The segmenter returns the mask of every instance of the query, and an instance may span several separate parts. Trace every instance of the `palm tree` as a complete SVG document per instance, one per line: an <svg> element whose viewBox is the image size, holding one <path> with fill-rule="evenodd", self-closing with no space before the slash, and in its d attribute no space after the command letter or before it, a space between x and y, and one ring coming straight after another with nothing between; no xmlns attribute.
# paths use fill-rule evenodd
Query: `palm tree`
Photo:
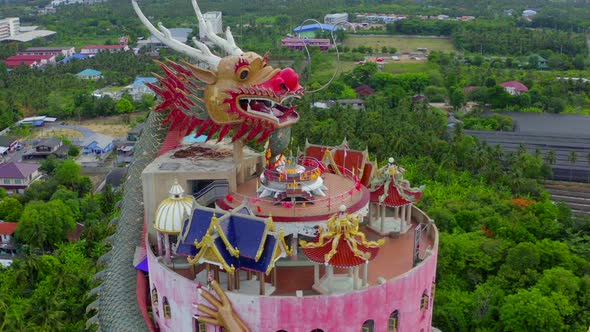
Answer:
<svg viewBox="0 0 590 332"><path fill-rule="evenodd" d="M568 156L568 161L571 163L572 167L570 167L570 181L572 181L573 175L573 168L576 163L578 158L577 154L575 150L572 150L570 154Z"/></svg>
<svg viewBox="0 0 590 332"><path fill-rule="evenodd" d="M547 163L551 166L555 164L556 162L556 154L554 150L550 150L547 154L545 158L546 163ZM550 167L551 169L552 171L552 167ZM552 176L553 178L553 175Z"/></svg>

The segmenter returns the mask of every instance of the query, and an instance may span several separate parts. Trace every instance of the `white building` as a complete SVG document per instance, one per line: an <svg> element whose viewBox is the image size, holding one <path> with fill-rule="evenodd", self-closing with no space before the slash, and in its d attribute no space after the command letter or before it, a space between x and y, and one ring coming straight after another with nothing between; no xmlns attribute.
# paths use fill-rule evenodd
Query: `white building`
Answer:
<svg viewBox="0 0 590 332"><path fill-rule="evenodd" d="M11 17L12 18L7 18L0 20L0 39L2 39L10 37L16 35L20 33L20 20L19 18Z"/></svg>
<svg viewBox="0 0 590 332"><path fill-rule="evenodd" d="M324 18L324 23L327 24L336 25L344 22L348 22L348 13L336 13L334 14L327 14Z"/></svg>
<svg viewBox="0 0 590 332"><path fill-rule="evenodd" d="M210 12L207 12L203 14L204 19L211 24L214 33L216 34L220 34L223 32L222 17L222 12L218 11L214 11ZM205 37L205 32L204 34L205 29L203 24L200 20L199 23L199 35L200 39L204 39Z"/></svg>

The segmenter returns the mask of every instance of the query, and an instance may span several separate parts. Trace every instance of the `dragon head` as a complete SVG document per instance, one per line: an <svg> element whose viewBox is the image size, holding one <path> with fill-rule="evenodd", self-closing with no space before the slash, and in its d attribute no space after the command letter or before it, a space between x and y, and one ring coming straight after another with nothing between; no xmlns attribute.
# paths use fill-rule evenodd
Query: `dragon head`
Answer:
<svg viewBox="0 0 590 332"><path fill-rule="evenodd" d="M276 69L268 65L268 55L262 56L253 52L244 52L236 46L228 27L225 40L213 33L209 23L204 19L195 0L192 0L196 15L204 28L208 39L226 51L229 55L221 58L211 53L206 45L194 39L197 49L191 47L172 38L170 32L160 24L158 30L146 19L134 0L132 3L139 17L152 33L165 44L207 65L207 69L184 61L159 63L166 76L157 76L161 85L149 85L161 98L162 102L155 111L171 110L170 120L174 126L180 126L187 131L197 128L197 135L208 134L209 139L219 131L219 141L233 129L232 141L245 137L246 142L255 139L260 142L265 140L278 129L288 128L298 121L299 117L292 102L303 97L304 88L299 84L299 78L293 69Z"/></svg>

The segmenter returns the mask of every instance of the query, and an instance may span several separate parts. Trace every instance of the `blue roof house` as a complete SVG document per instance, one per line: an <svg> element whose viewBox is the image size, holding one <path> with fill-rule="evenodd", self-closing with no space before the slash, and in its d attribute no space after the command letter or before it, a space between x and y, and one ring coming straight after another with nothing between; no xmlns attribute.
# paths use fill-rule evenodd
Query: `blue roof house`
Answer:
<svg viewBox="0 0 590 332"><path fill-rule="evenodd" d="M128 89L129 94L133 97L133 99L137 101L141 100L141 99L144 94L148 94L155 95L155 93L145 84L148 83L155 84L159 81L154 77L136 77L132 85L129 86Z"/></svg>
<svg viewBox="0 0 590 332"><path fill-rule="evenodd" d="M88 56L83 54L77 53L74 54L67 57L66 57L59 62L64 63L66 63L72 60L83 60L88 58Z"/></svg>
<svg viewBox="0 0 590 332"><path fill-rule="evenodd" d="M76 74L75 76L79 78L84 79L97 80L102 78L102 72L97 70L91 69L86 69Z"/></svg>
<svg viewBox="0 0 590 332"><path fill-rule="evenodd" d="M87 136L85 136L82 142L82 154L88 154L103 155L113 150L113 138L102 134L97 133Z"/></svg>

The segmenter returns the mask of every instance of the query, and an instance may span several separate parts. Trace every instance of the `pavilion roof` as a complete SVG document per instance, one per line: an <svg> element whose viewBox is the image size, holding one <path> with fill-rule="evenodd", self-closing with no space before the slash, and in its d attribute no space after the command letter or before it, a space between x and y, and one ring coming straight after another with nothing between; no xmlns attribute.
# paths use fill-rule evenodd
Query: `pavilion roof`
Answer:
<svg viewBox="0 0 590 332"><path fill-rule="evenodd" d="M367 241L364 234L358 230L358 219L348 214L342 212L333 216L328 222L328 230L321 230L318 236L312 242L300 241L302 249L309 259L317 263L330 265L337 267L351 267L366 263L376 257L380 248L384 243L383 239L376 241Z"/></svg>
<svg viewBox="0 0 590 332"><path fill-rule="evenodd" d="M261 218L244 213L245 209L235 208L234 212L197 206L191 217L185 224L178 243L176 254L189 256L189 260L192 264L199 263L209 263L217 265L232 273L237 269L247 269L265 273L270 273L277 259L291 254L291 250L287 247L282 230L277 232L271 217L267 218Z"/></svg>

